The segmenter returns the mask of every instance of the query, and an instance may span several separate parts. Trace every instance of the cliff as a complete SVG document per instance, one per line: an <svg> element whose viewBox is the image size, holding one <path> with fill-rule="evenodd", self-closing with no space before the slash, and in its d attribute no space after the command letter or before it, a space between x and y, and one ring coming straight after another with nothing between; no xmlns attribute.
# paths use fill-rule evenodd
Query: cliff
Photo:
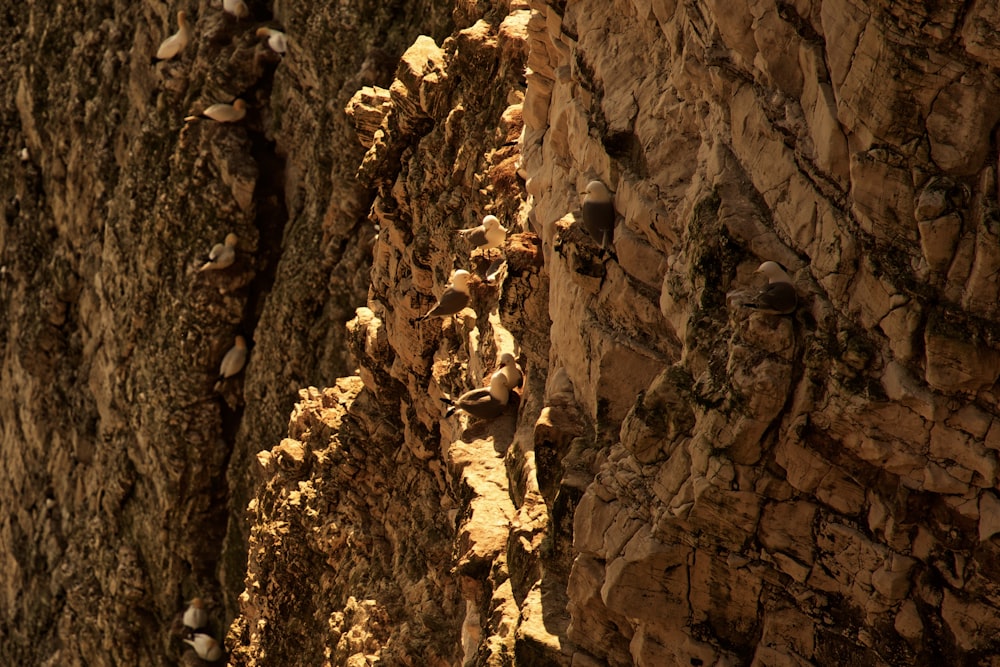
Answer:
<svg viewBox="0 0 1000 667"><path fill-rule="evenodd" d="M998 14L988 3L704 2L284 3L250 3L251 16L240 21L207 2L181 7L146 2L31 3L6 10L0 81L4 222L0 230L0 330L3 586L0 655L9 664L199 664L181 638L183 601L201 595L230 664L589 665L987 665L1000 653L997 572L1000 339L996 338L1000 261L995 124L1000 120ZM526 377L505 413L491 421L444 416L440 399L483 385L503 352L515 353ZM790 316L761 314L738 305L761 284L753 272L764 259L780 262L791 276L800 304ZM581 191L595 178L612 188L618 221L605 249L581 229ZM420 322L457 267L472 272L470 311ZM456 233L492 213L511 230L502 249L475 251ZM157 43L176 29L175 10L187 9L195 37L179 58L150 64ZM231 125L183 118L239 96L249 103L247 119ZM216 385L219 362L238 333L252 341L246 370ZM206 252L230 231L238 236L236 263L223 271L197 271ZM278 25L288 34L289 52L276 55L254 31Z"/></svg>

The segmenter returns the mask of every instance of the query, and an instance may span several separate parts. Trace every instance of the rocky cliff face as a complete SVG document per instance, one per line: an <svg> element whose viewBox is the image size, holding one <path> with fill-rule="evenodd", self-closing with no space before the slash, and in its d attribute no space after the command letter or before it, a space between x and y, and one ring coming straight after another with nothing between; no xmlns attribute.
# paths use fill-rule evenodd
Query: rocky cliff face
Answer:
<svg viewBox="0 0 1000 667"><path fill-rule="evenodd" d="M0 353L3 472L1 655L10 664L197 664L181 637L179 613L190 596L209 597L210 626L234 665L314 664L831 665L990 664L998 647L999 410L997 151L999 15L989 3L716 2L254 3L240 22L209 2L182 7L109 1L18 4L4 12L2 101L4 226L0 227ZM508 411L491 422L442 417L440 398L483 385L501 352L516 353L526 377ZM785 265L801 302L794 316L761 315L737 305L760 284L752 271L765 259ZM603 249L579 227L580 193L593 178L612 187L618 219L612 244ZM457 267L472 271L470 311L418 323ZM454 231L495 214L512 230L502 250L474 251ZM149 64L157 43L175 29L174 11L187 9L196 37L178 60ZM214 388L218 363L238 332L253 340L247 370ZM249 101L249 117L234 125L182 118L237 96ZM198 273L201 255L231 231L240 237L234 266ZM266 23L288 32L289 53L274 55L253 32Z"/></svg>

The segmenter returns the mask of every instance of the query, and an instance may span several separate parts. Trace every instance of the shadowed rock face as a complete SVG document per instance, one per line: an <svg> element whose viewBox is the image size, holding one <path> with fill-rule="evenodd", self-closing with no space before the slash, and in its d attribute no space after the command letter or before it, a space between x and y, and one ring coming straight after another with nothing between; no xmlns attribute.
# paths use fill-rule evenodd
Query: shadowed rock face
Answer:
<svg viewBox="0 0 1000 667"><path fill-rule="evenodd" d="M0 15L3 43L0 263L0 530L0 662L14 664L171 665L195 660L180 638L184 602L199 595L232 664L593 665L928 665L973 663L999 653L997 471L1000 267L994 127L1000 119L998 13L983 1L960 8L922 3L656 1L347 3L249 3L251 17L238 22L217 7L187 8L193 42L174 60L149 64L180 6L114 1L16 4ZM514 352L526 375L507 412L487 423L444 417L440 399L485 385L503 352ZM762 286L753 270L768 259L788 269L800 307L789 317L753 313L737 304ZM615 228L604 249L582 228L582 190L595 179L614 191ZM413 322L432 306L455 268L471 272L469 308L447 318ZM492 213L510 231L502 252L473 250L456 234ZM220 361L237 333L251 343L246 369L213 390ZM183 122L183 117L240 96L249 112L239 123ZM232 232L239 240L231 267L198 273L205 249ZM289 52L279 57L254 33L265 21L288 34Z"/></svg>

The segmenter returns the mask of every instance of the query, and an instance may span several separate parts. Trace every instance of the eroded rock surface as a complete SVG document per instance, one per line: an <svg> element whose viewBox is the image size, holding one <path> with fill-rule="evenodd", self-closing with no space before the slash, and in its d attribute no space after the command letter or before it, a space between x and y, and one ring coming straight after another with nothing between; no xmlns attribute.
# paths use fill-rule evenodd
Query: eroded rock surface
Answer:
<svg viewBox="0 0 1000 667"><path fill-rule="evenodd" d="M993 131L1000 117L998 14L989 3L633 1L354 3L251 4L252 18L240 23L209 3L190 8L196 38L180 58L150 66L149 53L173 28L173 8L154 3L22 3L4 15L2 100L4 225L0 229L3 497L1 657L13 664L191 664L177 621L185 599L202 594L231 664L590 665L983 665L997 656L1000 410L998 165ZM442 399L485 384L503 351L515 353L526 376L505 414L488 422L443 415ZM782 263L801 297L794 316L754 314L733 297L761 286L753 271L765 259ZM581 191L595 178L612 189L618 222L606 249L581 229ZM458 267L472 272L470 309L418 322ZM489 213L511 230L503 249L471 252L456 232ZM239 331L254 342L245 372L212 391L219 360ZM181 118L239 94L251 104L246 122L230 125ZM226 271L197 273L198 259L229 231L239 235L237 263ZM290 50L280 58L253 35L264 23L285 29Z"/></svg>

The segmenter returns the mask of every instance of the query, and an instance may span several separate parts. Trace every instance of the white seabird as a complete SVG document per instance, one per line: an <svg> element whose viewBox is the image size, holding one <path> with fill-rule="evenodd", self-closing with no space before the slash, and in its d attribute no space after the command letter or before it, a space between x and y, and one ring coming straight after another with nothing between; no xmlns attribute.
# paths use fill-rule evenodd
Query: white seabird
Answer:
<svg viewBox="0 0 1000 667"><path fill-rule="evenodd" d="M499 219L492 215L488 215L483 218L482 224L474 228L458 230L458 234L467 240L475 249L486 250L498 247L505 241L508 230L501 225Z"/></svg>
<svg viewBox="0 0 1000 667"><path fill-rule="evenodd" d="M190 601L188 606L183 615L183 625L188 628L195 630L199 629L207 625L207 615L203 601L200 597L195 597Z"/></svg>
<svg viewBox="0 0 1000 667"><path fill-rule="evenodd" d="M226 268L232 265L235 261L238 238L234 233L229 233L225 238L224 243L216 243L212 248L209 253L207 261L198 269L199 272L207 270L218 270Z"/></svg>
<svg viewBox="0 0 1000 667"><path fill-rule="evenodd" d="M494 374L500 373L504 375L508 386L511 389L520 387L523 382L523 375L517 364L516 360L513 354L506 352L500 356L500 367Z"/></svg>
<svg viewBox="0 0 1000 667"><path fill-rule="evenodd" d="M468 281L471 274L467 270L455 270L452 275L450 284L445 290L434 307L415 321L422 321L432 317L444 317L457 313L467 306L470 300Z"/></svg>
<svg viewBox="0 0 1000 667"><path fill-rule="evenodd" d="M287 39L284 32L275 29L264 27L260 27L255 34L259 37L266 37L268 46L275 52L279 54L285 54L287 51Z"/></svg>
<svg viewBox="0 0 1000 667"><path fill-rule="evenodd" d="M234 16L238 19L242 19L249 16L249 10L245 0L223 0L223 11Z"/></svg>
<svg viewBox="0 0 1000 667"><path fill-rule="evenodd" d="M199 115L192 115L185 118L186 123L196 120L201 116L203 116L218 122L227 123L236 122L244 118L246 114L246 102L238 97L232 104L224 103L220 103L212 104Z"/></svg>
<svg viewBox="0 0 1000 667"><path fill-rule="evenodd" d="M158 48L155 58L161 60L168 60L173 58L183 51L190 41L191 37L191 30L186 18L186 13L183 11L178 11L177 15L178 27L177 31L162 41Z"/></svg>
<svg viewBox="0 0 1000 667"><path fill-rule="evenodd" d="M582 209L583 228L602 248L606 248L609 241L613 239L614 227L616 215L610 191L602 182L597 180L588 182Z"/></svg>
<svg viewBox="0 0 1000 667"><path fill-rule="evenodd" d="M754 309L761 313L783 315L793 313L797 306L797 293L788 274L775 261L764 261L754 273L760 273L768 278L768 284L763 288L747 302L742 304L745 307Z"/></svg>
<svg viewBox="0 0 1000 667"><path fill-rule="evenodd" d="M228 350L224 356L220 365L219 376L219 382L238 373L242 370L246 362L248 353L246 341L242 335L236 335L234 346Z"/></svg>
<svg viewBox="0 0 1000 667"><path fill-rule="evenodd" d="M457 410L461 410L476 418L483 419L491 419L497 417L504 411L509 399L509 389L506 377L502 372L496 372L491 378L490 386L471 390L461 395L458 399L443 398L439 400L449 405L444 417L449 417Z"/></svg>
<svg viewBox="0 0 1000 667"><path fill-rule="evenodd" d="M195 633L192 639L184 639L183 641L193 647L199 658L211 662L219 660L222 656L222 650L218 642L212 636L202 633Z"/></svg>

